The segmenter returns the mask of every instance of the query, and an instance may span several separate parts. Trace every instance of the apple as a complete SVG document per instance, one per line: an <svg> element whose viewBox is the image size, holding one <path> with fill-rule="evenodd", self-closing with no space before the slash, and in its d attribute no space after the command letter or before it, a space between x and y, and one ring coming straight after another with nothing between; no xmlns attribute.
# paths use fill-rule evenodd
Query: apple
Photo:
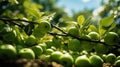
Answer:
<svg viewBox="0 0 120 67"><path fill-rule="evenodd" d="M60 62L60 58L63 54L63 53L59 51L56 51L52 53L50 57L51 61L54 61L58 63Z"/></svg>
<svg viewBox="0 0 120 67"><path fill-rule="evenodd" d="M115 61L114 66L116 67L120 67L120 60L116 60L118 61Z"/></svg>
<svg viewBox="0 0 120 67"><path fill-rule="evenodd" d="M82 50L84 51L80 52L80 55L84 55L88 56L89 54L86 50Z"/></svg>
<svg viewBox="0 0 120 67"><path fill-rule="evenodd" d="M43 54L38 57L38 58L43 61L48 61L46 62L51 61L50 56L50 55Z"/></svg>
<svg viewBox="0 0 120 67"><path fill-rule="evenodd" d="M102 58L105 63L106 61L106 57L107 55L106 54L102 54L101 57Z"/></svg>
<svg viewBox="0 0 120 67"><path fill-rule="evenodd" d="M72 67L74 60L72 56L68 53L64 54L60 57L60 64L61 64L66 67Z"/></svg>
<svg viewBox="0 0 120 67"><path fill-rule="evenodd" d="M46 51L47 47L46 43L39 43L38 45L42 47L43 51L43 53Z"/></svg>
<svg viewBox="0 0 120 67"><path fill-rule="evenodd" d="M94 45L87 41L83 41L85 40L81 41L82 48L87 51L91 51L93 49ZM89 40L92 38L90 36L86 35L85 35L81 37L84 39Z"/></svg>
<svg viewBox="0 0 120 67"><path fill-rule="evenodd" d="M103 63L104 62L100 56L96 55L93 55L89 57L90 63L92 66L93 67L102 67Z"/></svg>
<svg viewBox="0 0 120 67"><path fill-rule="evenodd" d="M57 48L53 46L52 46L49 48L55 51L57 50Z"/></svg>
<svg viewBox="0 0 120 67"><path fill-rule="evenodd" d="M41 46L37 45L33 46L31 48L35 54L35 55L37 59L39 55L40 56L43 52L43 50Z"/></svg>
<svg viewBox="0 0 120 67"><path fill-rule="evenodd" d="M43 21L41 22L37 25L36 26L34 29L32 34L36 37L39 38L43 37L51 28L51 27L50 23L46 21Z"/></svg>
<svg viewBox="0 0 120 67"><path fill-rule="evenodd" d="M3 35L3 39L8 42L14 42L17 35L15 30L12 30Z"/></svg>
<svg viewBox="0 0 120 67"><path fill-rule="evenodd" d="M116 55L112 53L109 53L106 57L106 62L113 64L116 60Z"/></svg>
<svg viewBox="0 0 120 67"><path fill-rule="evenodd" d="M68 43L68 49L74 51L81 51L82 49L82 47L80 41L76 39L71 39Z"/></svg>
<svg viewBox="0 0 120 67"><path fill-rule="evenodd" d="M51 29L51 24L47 21L43 21L39 23L38 27L40 30L41 31L46 33L47 32Z"/></svg>
<svg viewBox="0 0 120 67"><path fill-rule="evenodd" d="M91 67L90 61L89 60L87 56L86 55L82 55L82 56L77 57L75 61L75 67Z"/></svg>
<svg viewBox="0 0 120 67"><path fill-rule="evenodd" d="M105 44L106 43L110 45L118 44L119 40L119 37L117 33L113 32L108 32L104 37Z"/></svg>
<svg viewBox="0 0 120 67"><path fill-rule="evenodd" d="M49 48L55 44L51 41L53 40L48 40L50 41L45 42L48 48Z"/></svg>
<svg viewBox="0 0 120 67"><path fill-rule="evenodd" d="M31 59L35 59L35 54L32 49L28 48L23 48L19 50L18 54L20 58Z"/></svg>
<svg viewBox="0 0 120 67"><path fill-rule="evenodd" d="M0 47L0 58L3 59L8 59L15 58L17 54L16 48L12 45L10 44L1 44Z"/></svg>
<svg viewBox="0 0 120 67"><path fill-rule="evenodd" d="M91 39L94 40L100 40L100 36L97 32L91 31L93 32L88 33L88 37L89 35Z"/></svg>
<svg viewBox="0 0 120 67"><path fill-rule="evenodd" d="M59 48L61 45L61 41L62 41L60 37L53 37L52 40L54 47Z"/></svg>
<svg viewBox="0 0 120 67"><path fill-rule="evenodd" d="M69 51L69 53L73 58L75 62L75 60L80 54L78 53L80 52L75 51Z"/></svg>
<svg viewBox="0 0 120 67"><path fill-rule="evenodd" d="M79 29L75 27L70 27L68 31L68 34L70 34L74 36L79 36Z"/></svg>
<svg viewBox="0 0 120 67"><path fill-rule="evenodd" d="M54 52L54 50L49 48L47 50L46 48L45 54L50 55Z"/></svg>
<svg viewBox="0 0 120 67"><path fill-rule="evenodd" d="M99 54L107 53L109 49L108 46L105 45L100 43L98 43L94 46L95 52L97 52Z"/></svg>
<svg viewBox="0 0 120 67"><path fill-rule="evenodd" d="M26 39L25 40L25 44L28 46L32 46L36 44L37 43L37 39L32 35L31 35Z"/></svg>
<svg viewBox="0 0 120 67"><path fill-rule="evenodd" d="M116 60L120 60L120 56L117 56Z"/></svg>

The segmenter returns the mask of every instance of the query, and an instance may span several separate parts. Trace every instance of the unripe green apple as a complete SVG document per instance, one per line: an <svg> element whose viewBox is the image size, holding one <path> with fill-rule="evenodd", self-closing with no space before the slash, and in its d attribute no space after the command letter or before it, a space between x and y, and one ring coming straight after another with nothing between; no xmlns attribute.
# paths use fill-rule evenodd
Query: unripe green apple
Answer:
<svg viewBox="0 0 120 67"><path fill-rule="evenodd" d="M34 52L37 59L39 55L40 56L43 52L43 50L41 46L37 45L33 46L31 48Z"/></svg>
<svg viewBox="0 0 120 67"><path fill-rule="evenodd" d="M59 63L60 62L60 58L63 54L63 53L59 51L56 51L52 53L50 57L51 60Z"/></svg>
<svg viewBox="0 0 120 67"><path fill-rule="evenodd" d="M89 54L86 50L82 50L84 51L80 52L80 55L84 55L88 56Z"/></svg>
<svg viewBox="0 0 120 67"><path fill-rule="evenodd" d="M50 48L46 49L45 54L50 55L55 51L52 49L48 49Z"/></svg>
<svg viewBox="0 0 120 67"><path fill-rule="evenodd" d="M43 54L45 52L47 47L46 43L39 43L41 44L37 44L42 47L43 51Z"/></svg>
<svg viewBox="0 0 120 67"><path fill-rule="evenodd" d="M60 37L54 37L53 36L52 41L54 45L54 47L59 48L61 45L61 41L62 41Z"/></svg>
<svg viewBox="0 0 120 67"><path fill-rule="evenodd" d="M8 42L14 42L17 35L15 30L11 30L13 31L10 31L3 35L3 39Z"/></svg>
<svg viewBox="0 0 120 67"><path fill-rule="evenodd" d="M75 61L75 67L91 67L90 61L89 60L87 56L86 55L82 55L82 56L77 57Z"/></svg>
<svg viewBox="0 0 120 67"><path fill-rule="evenodd" d="M113 32L109 32L105 35L104 39L105 43L110 44L108 45L113 45L118 43L119 41L119 37L117 33Z"/></svg>
<svg viewBox="0 0 120 67"><path fill-rule="evenodd" d="M76 39L73 39L69 41L68 44L68 49L74 51L81 51L82 49L80 41Z"/></svg>
<svg viewBox="0 0 120 67"><path fill-rule="evenodd" d="M75 59L79 56L80 56L79 52L75 51L70 51L69 53L73 58L75 62Z"/></svg>
<svg viewBox="0 0 120 67"><path fill-rule="evenodd" d="M1 44L0 47L0 58L3 59L8 59L15 58L17 54L17 52L14 46L10 44Z"/></svg>
<svg viewBox="0 0 120 67"><path fill-rule="evenodd" d="M79 36L79 29L78 29L75 27L70 27L68 31L68 34L70 34L74 36Z"/></svg>
<svg viewBox="0 0 120 67"><path fill-rule="evenodd" d="M118 61L115 61L114 66L116 67L120 67L120 60L116 60Z"/></svg>
<svg viewBox="0 0 120 67"><path fill-rule="evenodd" d="M32 35L30 36L26 39L25 40L25 44L29 46L35 45L37 43L37 39Z"/></svg>
<svg viewBox="0 0 120 67"><path fill-rule="evenodd" d="M109 49L108 46L107 46L103 44L99 43L94 46L95 52L99 53L97 54L102 54L108 52Z"/></svg>
<svg viewBox="0 0 120 67"><path fill-rule="evenodd" d="M38 58L43 61L48 61L46 62L51 61L50 55L43 54L38 57Z"/></svg>
<svg viewBox="0 0 120 67"><path fill-rule="evenodd" d="M20 58L31 59L35 59L35 54L32 49L28 48L23 48L19 50L18 54Z"/></svg>
<svg viewBox="0 0 120 67"><path fill-rule="evenodd" d="M106 54L102 54L101 57L102 58L105 63L106 61L106 57L107 55Z"/></svg>
<svg viewBox="0 0 120 67"><path fill-rule="evenodd" d="M103 63L103 62L102 58L97 55L93 55L89 57L90 63L92 66L93 67L102 67Z"/></svg>
<svg viewBox="0 0 120 67"><path fill-rule="evenodd" d="M49 22L45 21L41 22L38 24L39 25L35 27L32 34L36 37L39 38L43 37L51 28L51 26Z"/></svg>
<svg viewBox="0 0 120 67"><path fill-rule="evenodd" d="M85 40L81 41L82 48L87 51L91 51L93 49L94 45L87 41L83 41ZM90 36L86 35L82 36L83 40L84 39L90 40L91 39Z"/></svg>
<svg viewBox="0 0 120 67"><path fill-rule="evenodd" d="M112 53L109 53L106 57L106 62L113 64L116 60L116 55Z"/></svg>
<svg viewBox="0 0 120 67"><path fill-rule="evenodd" d="M120 60L120 56L117 56L116 60Z"/></svg>
<svg viewBox="0 0 120 67"><path fill-rule="evenodd" d="M72 67L74 60L73 58L70 54L66 53L67 54L63 54L60 58L60 64L61 64L66 67Z"/></svg>
<svg viewBox="0 0 120 67"><path fill-rule="evenodd" d="M93 31L89 33L88 36L91 36L89 37L93 40L100 40L100 35L96 32Z"/></svg>

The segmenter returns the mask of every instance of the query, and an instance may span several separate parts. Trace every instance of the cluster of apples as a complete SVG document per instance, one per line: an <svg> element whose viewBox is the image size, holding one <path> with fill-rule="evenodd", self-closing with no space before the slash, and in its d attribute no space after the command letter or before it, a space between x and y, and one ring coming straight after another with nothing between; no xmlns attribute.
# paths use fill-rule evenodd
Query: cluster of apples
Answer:
<svg viewBox="0 0 120 67"><path fill-rule="evenodd" d="M107 55L102 55L107 53L111 47L108 47L112 45L117 45L119 42L119 36L117 33L113 32L108 32L103 36L101 37L98 32L92 31L87 34L83 35L80 36L82 39L80 40L76 38L74 38L74 36L79 37L80 34L80 32L79 28L75 27L70 27L67 32L69 33L66 33L72 37L59 36L61 37L57 39L57 37L56 36L51 39L53 40L47 41L44 43L42 42L41 44L40 40L48 33L48 31L52 30L51 24L50 23L46 21L43 21L38 24L36 24L34 29L32 30L32 34L28 36L24 31L17 26L11 26L2 22L0 22L0 59L14 59L18 58L35 59L39 59L45 61L54 61L61 64L66 67L73 67L71 66L80 67L102 67L103 63L110 63L115 66L118 67L120 66L120 62L119 55L117 58L115 54L110 53ZM100 42L105 42L103 43ZM66 44L65 42L66 40ZM106 45L107 43L108 45ZM101 55L103 56L100 56Z"/></svg>

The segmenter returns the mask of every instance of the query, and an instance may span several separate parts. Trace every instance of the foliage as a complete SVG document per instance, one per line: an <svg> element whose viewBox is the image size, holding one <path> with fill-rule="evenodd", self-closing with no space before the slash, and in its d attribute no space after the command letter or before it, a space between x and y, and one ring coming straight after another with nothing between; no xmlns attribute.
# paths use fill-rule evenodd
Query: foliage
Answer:
<svg viewBox="0 0 120 67"><path fill-rule="evenodd" d="M114 56L119 56L120 54L120 35L119 30L116 26L117 24L114 19L114 15L107 17L101 19L98 26L93 25L91 22L92 17L87 18L86 19L84 15L79 15L76 19L76 21L65 21L59 22L58 18L56 21L54 17L58 16L59 20L62 16L65 16L63 14L59 16L60 15L51 10L53 5L49 6L51 8L48 12L44 11L44 10L48 9L46 8L36 0L35 1L29 0L9 0L11 1L3 0L5 1L0 1L0 6L1 10L0 15L0 46L1 44L0 48L0 59L5 59L3 60L10 59L14 59L19 58L36 59L40 59L46 61L55 61L59 63L60 62L63 64L68 63L67 65L67 66L71 66L73 64L77 65L75 66L80 66L82 65L79 65L79 61L81 64L83 60L84 61L82 66L84 66L85 64L84 62L88 62L88 67L96 65L93 61L100 60L100 65L103 64L101 55L106 54L112 53L116 55ZM14 57L6 51L10 50L12 54L13 52L15 53ZM91 61L90 61L89 57L94 56L92 55L96 55L93 57ZM4 53L5 51L5 55L9 55L12 57L7 56L3 57ZM106 49L103 47L107 47L105 53L102 49ZM61 58L65 58L66 60L61 60ZM113 66L115 61L111 63ZM37 52L37 50L40 50L40 53ZM111 61L111 57L110 59L105 59ZM70 63L69 64L69 59L72 62ZM64 24L60 26L60 23ZM6 44L10 44L7 47ZM58 22L57 24L53 22ZM68 56L69 55L66 59L66 55ZM14 52L13 50L12 48L14 48ZM100 49L102 50L98 50L96 49ZM74 62L76 59L76 63ZM106 62L107 64L107 61L103 61ZM96 59L96 60L93 59L97 58ZM101 47L96 47L99 46ZM50 49L52 50L47 50ZM83 57L85 58L80 58Z"/></svg>

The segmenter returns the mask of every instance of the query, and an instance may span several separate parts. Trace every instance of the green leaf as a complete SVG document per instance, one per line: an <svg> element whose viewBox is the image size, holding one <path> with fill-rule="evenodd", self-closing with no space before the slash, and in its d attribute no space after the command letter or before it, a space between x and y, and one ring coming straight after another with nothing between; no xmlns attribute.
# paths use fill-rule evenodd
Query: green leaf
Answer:
<svg viewBox="0 0 120 67"><path fill-rule="evenodd" d="M84 26L81 26L80 31L80 35L82 35L82 32L89 27L90 21L92 18L93 17L89 17L89 18L85 20L83 24L82 25Z"/></svg>
<svg viewBox="0 0 120 67"><path fill-rule="evenodd" d="M110 31L116 27L116 23L114 23L116 22L112 23L111 27L107 30Z"/></svg>
<svg viewBox="0 0 120 67"><path fill-rule="evenodd" d="M114 16L109 16L111 17L106 17L102 19L101 20L99 26L99 32L100 36L104 35L105 33L113 29L116 25L114 22L113 24L114 20Z"/></svg>
<svg viewBox="0 0 120 67"><path fill-rule="evenodd" d="M84 24L85 19L83 15L79 15L81 16L78 16L77 21L80 26L82 26L83 22Z"/></svg>
<svg viewBox="0 0 120 67"><path fill-rule="evenodd" d="M97 32L97 29L95 25L89 25L89 28L87 30L88 32L95 31Z"/></svg>
<svg viewBox="0 0 120 67"><path fill-rule="evenodd" d="M105 27L108 27L109 26L113 23L114 19L114 18L113 14L112 16L103 18L100 22L100 26L101 25Z"/></svg>

